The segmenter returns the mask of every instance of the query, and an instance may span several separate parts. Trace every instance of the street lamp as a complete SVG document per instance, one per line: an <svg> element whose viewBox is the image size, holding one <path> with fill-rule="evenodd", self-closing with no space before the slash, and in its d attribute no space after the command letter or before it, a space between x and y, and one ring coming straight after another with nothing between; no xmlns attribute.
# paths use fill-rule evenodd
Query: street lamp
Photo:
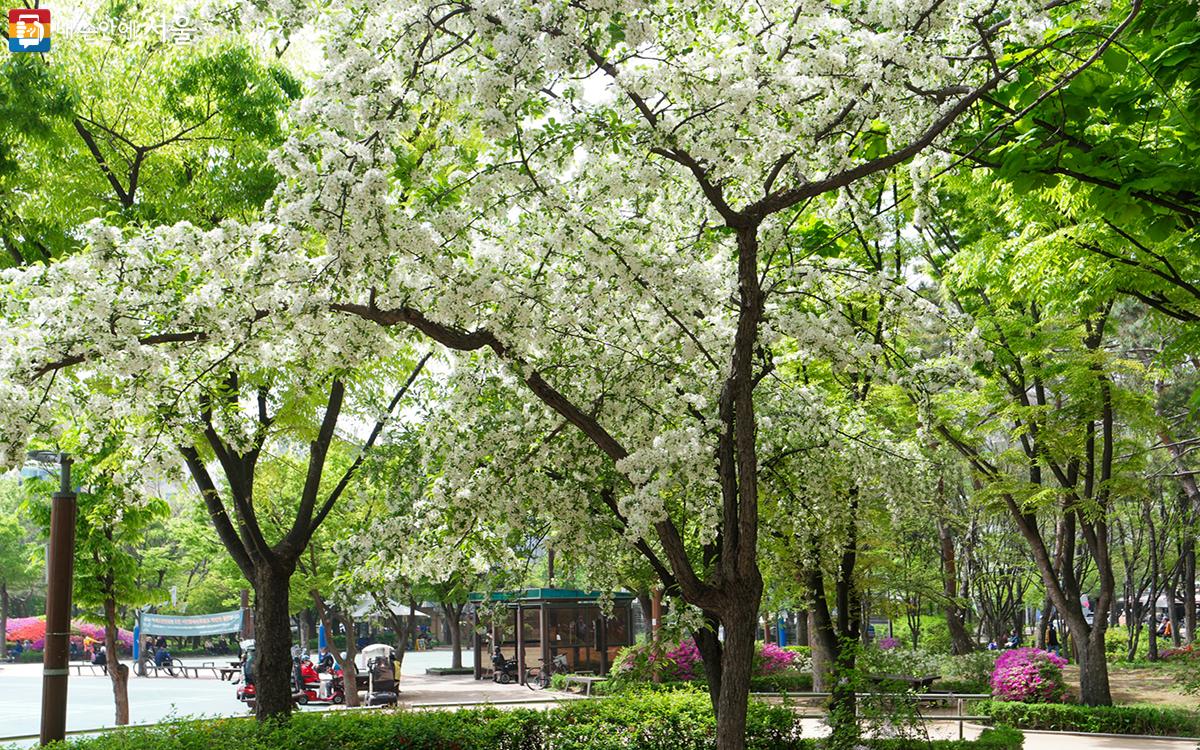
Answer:
<svg viewBox="0 0 1200 750"><path fill-rule="evenodd" d="M71 604L73 580L73 565L76 510L76 495L72 490L70 469L72 461L66 454L47 451L31 451L28 455L29 459L43 464L51 464L57 459L60 466L60 490L52 496L49 543L47 553L46 629L43 662L43 682L40 745L65 739Z"/></svg>

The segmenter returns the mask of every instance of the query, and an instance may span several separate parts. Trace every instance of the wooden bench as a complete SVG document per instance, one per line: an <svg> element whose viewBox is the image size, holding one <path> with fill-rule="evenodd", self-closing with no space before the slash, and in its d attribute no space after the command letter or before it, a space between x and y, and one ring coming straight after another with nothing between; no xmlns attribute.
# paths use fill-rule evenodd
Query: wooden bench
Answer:
<svg viewBox="0 0 1200 750"><path fill-rule="evenodd" d="M609 678L589 675L574 674L570 675L564 675L564 684L568 687L572 684L580 684L584 686L585 696L590 697L592 687L594 684L607 682Z"/></svg>
<svg viewBox="0 0 1200 750"><path fill-rule="evenodd" d="M233 681L233 677L242 671L240 667L218 667L219 677L222 681Z"/></svg>

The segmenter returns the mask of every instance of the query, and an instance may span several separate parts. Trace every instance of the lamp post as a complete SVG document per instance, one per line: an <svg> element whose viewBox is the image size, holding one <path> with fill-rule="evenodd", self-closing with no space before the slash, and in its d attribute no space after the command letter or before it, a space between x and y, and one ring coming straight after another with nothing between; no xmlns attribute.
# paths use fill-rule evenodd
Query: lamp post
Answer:
<svg viewBox="0 0 1200 750"><path fill-rule="evenodd" d="M70 471L71 460L65 453L56 455L60 465L60 490L53 495L50 524L50 535L47 558L46 631L44 653L40 745L63 740L65 735L67 697L71 602L72 596L76 509L76 494L72 491ZM44 460L49 452L39 451L29 455L37 460Z"/></svg>

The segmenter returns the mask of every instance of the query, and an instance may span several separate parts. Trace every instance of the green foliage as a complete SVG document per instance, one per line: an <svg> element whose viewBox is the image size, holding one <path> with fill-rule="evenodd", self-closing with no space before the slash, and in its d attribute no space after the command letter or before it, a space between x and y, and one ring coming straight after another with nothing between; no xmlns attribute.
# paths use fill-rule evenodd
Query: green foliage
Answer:
<svg viewBox="0 0 1200 750"><path fill-rule="evenodd" d="M789 692L809 692L813 690L813 678L811 672L790 670L769 675L753 676L750 681L751 692L772 692L776 693Z"/></svg>
<svg viewBox="0 0 1200 750"><path fill-rule="evenodd" d="M1088 706L1065 704L1034 704L1000 701L981 701L975 708L982 714L991 716L995 721L1026 729L1168 736L1200 737L1200 713L1183 709L1145 706Z"/></svg>
<svg viewBox="0 0 1200 750"><path fill-rule="evenodd" d="M957 681L963 683L978 685L981 689L973 692L990 692L989 682L998 656L1001 652L983 650L961 655L944 657L940 662L941 674L944 680L940 680L939 684Z"/></svg>
<svg viewBox="0 0 1200 750"><path fill-rule="evenodd" d="M167 503L157 498L144 496L115 482L106 470L117 450L110 445L107 452L78 461L72 466L73 478L78 484L74 558L74 602L96 621L101 622L106 601L120 608L152 603L162 599L162 593L142 578L142 557L146 547L146 534L149 529L162 523L171 513ZM46 534L49 530L51 498L57 480L29 482L30 491L24 506Z"/></svg>
<svg viewBox="0 0 1200 750"><path fill-rule="evenodd" d="M707 750L715 745L715 721L706 695L682 692L641 694L626 697L574 702L548 711L483 709L452 712L340 712L295 714L289 720L260 723L244 719L217 719L129 729L94 737L73 740L53 746L62 750L198 750L214 747L236 747L242 750L310 750L335 747L344 750L543 750L630 750ZM791 709L752 702L749 709L745 746L751 750L817 750L817 740L801 738L799 723ZM881 740L868 745L883 750L1021 750L1023 738L1020 731L999 727L984 731L976 741L937 741Z"/></svg>
<svg viewBox="0 0 1200 750"><path fill-rule="evenodd" d="M940 664L938 657L923 650L917 649L897 648L885 650L874 647L862 648L858 669L867 673L886 675L896 675L908 677L920 677L933 674L939 674Z"/></svg>

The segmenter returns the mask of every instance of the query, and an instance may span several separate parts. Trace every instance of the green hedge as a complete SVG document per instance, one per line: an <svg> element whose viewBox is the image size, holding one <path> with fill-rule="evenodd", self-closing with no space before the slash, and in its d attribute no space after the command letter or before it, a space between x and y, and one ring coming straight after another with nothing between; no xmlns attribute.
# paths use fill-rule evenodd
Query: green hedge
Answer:
<svg viewBox="0 0 1200 750"><path fill-rule="evenodd" d="M1200 713L1184 709L1141 706L1102 706L1096 707L1068 704L1030 704L1000 701L983 701L976 705L981 713L993 717L996 722L1027 729L1182 737L1200 737Z"/></svg>
<svg viewBox="0 0 1200 750"><path fill-rule="evenodd" d="M451 712L365 711L304 712L295 715L288 721L260 723L245 718L179 722L155 727L135 727L56 745L59 750L202 750L216 747L243 750L547 750L710 750L714 745L715 723L706 695L683 691L572 702L548 711L481 709ZM818 750L817 740L800 738L799 722L789 709L755 702L750 705L746 745L749 750ZM985 732L979 741L906 742L889 740L870 745L881 750L1020 750L1022 741L1021 733L999 727Z"/></svg>

